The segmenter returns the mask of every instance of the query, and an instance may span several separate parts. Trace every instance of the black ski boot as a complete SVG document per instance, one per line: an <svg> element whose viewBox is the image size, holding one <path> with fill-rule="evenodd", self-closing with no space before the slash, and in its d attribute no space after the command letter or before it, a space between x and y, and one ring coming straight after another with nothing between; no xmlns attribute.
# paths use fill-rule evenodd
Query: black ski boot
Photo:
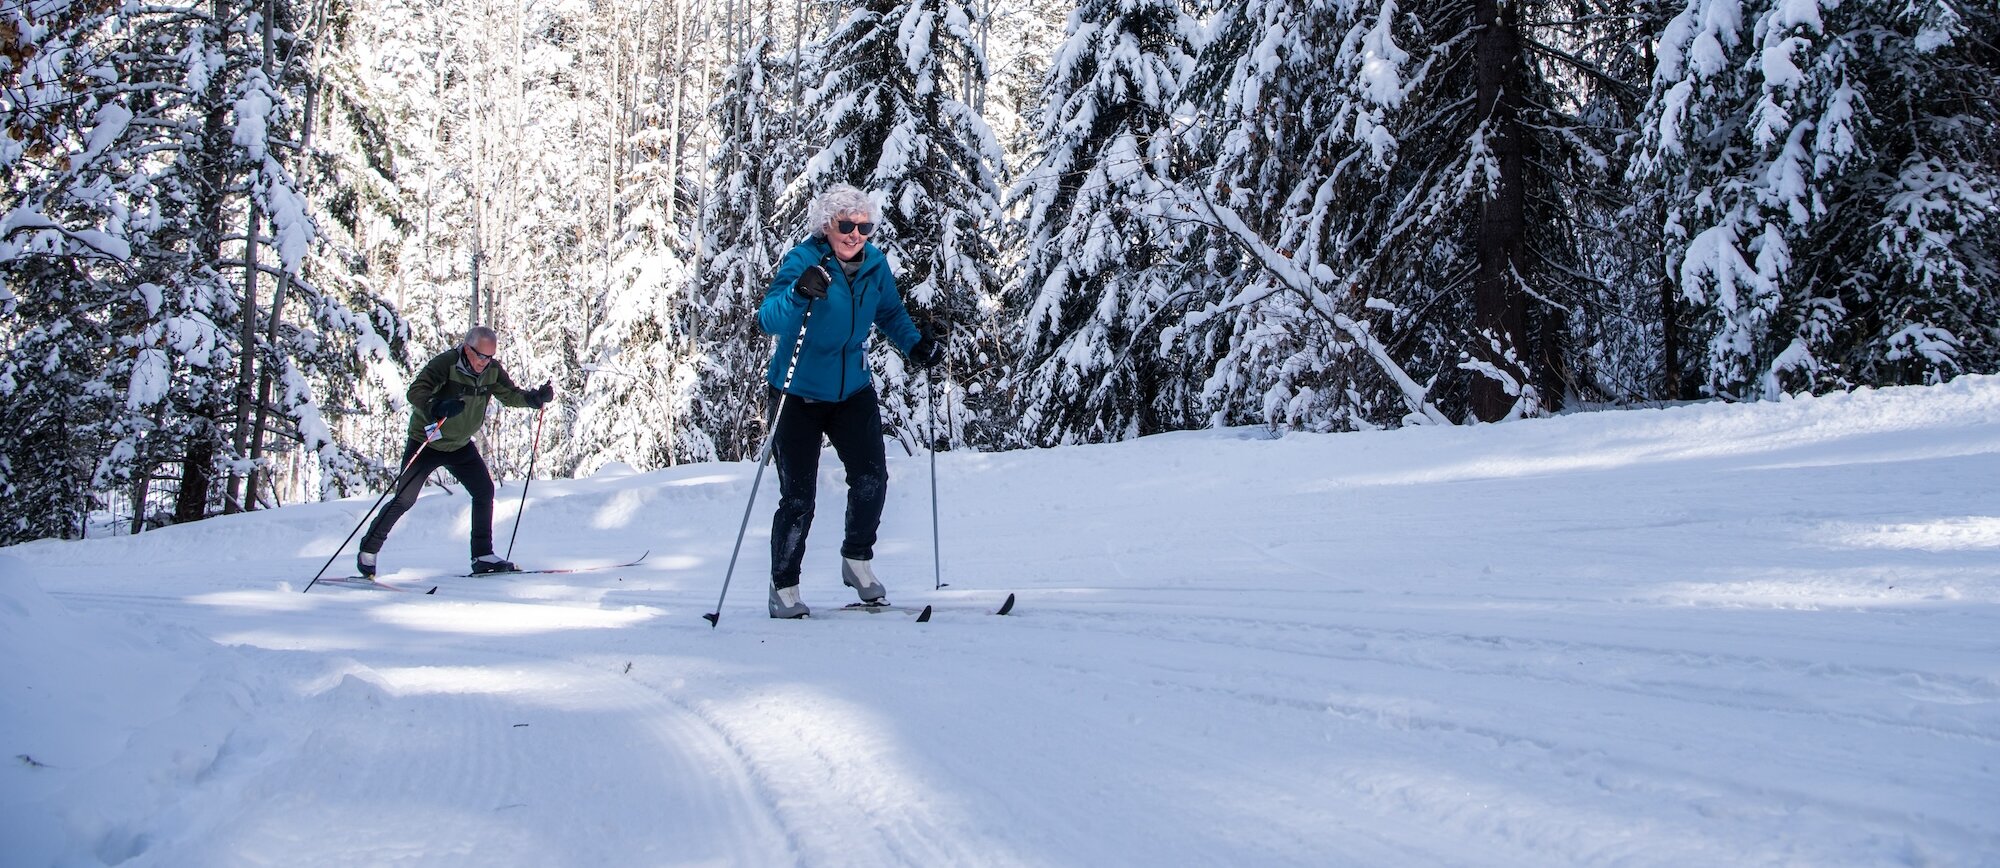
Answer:
<svg viewBox="0 0 2000 868"><path fill-rule="evenodd" d="M471 566L473 574L481 574L515 572L520 569L514 564L494 554L490 553L473 558Z"/></svg>

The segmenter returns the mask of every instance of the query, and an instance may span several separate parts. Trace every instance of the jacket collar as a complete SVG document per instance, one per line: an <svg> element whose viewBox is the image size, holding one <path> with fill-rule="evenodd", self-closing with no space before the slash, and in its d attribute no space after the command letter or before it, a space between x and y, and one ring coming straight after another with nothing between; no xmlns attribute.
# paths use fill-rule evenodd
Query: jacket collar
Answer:
<svg viewBox="0 0 2000 868"><path fill-rule="evenodd" d="M857 278L864 276L876 268L886 266L886 255L871 242L864 242L861 267L856 273ZM833 255L833 249L829 240L822 236L814 236L811 240L821 252L820 259L824 260Z"/></svg>
<svg viewBox="0 0 2000 868"><path fill-rule="evenodd" d="M492 372L499 363L497 358L488 361L486 372L476 372L471 369L462 344L452 350L455 359L453 369L475 383L481 383L488 372Z"/></svg>

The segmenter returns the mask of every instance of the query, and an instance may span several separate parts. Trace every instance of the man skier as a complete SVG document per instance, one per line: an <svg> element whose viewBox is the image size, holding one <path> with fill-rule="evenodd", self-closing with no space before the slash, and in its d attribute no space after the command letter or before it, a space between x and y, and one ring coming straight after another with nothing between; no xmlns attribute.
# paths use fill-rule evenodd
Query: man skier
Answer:
<svg viewBox="0 0 2000 868"><path fill-rule="evenodd" d="M375 577L378 554L398 519L417 501L422 481L439 468L447 469L472 499L470 546L473 573L511 572L518 567L493 553L492 534L494 484L481 454L471 438L483 423L491 397L510 407L540 409L554 397L551 383L524 392L513 383L496 358L498 334L488 326L475 326L466 333L460 345L429 360L412 381L406 394L411 410L407 440L400 464L409 468L397 481L396 496L384 505L362 541L356 562L362 577Z"/></svg>
<svg viewBox="0 0 2000 868"><path fill-rule="evenodd" d="M805 618L811 611L799 598L800 569L814 510L822 434L831 442L847 474L846 534L841 548L843 583L855 589L863 603L886 605L886 590L872 572L871 559L885 500L888 476L877 396L868 371L866 346L873 326L917 365L929 368L944 357L938 341L919 332L907 312L884 254L866 239L874 232L875 206L863 191L843 183L827 190L813 201L808 220L814 234L785 255L759 309L760 328L779 339L767 371L770 400L781 409L771 436L780 492L772 529L772 579L768 607L772 618Z"/></svg>

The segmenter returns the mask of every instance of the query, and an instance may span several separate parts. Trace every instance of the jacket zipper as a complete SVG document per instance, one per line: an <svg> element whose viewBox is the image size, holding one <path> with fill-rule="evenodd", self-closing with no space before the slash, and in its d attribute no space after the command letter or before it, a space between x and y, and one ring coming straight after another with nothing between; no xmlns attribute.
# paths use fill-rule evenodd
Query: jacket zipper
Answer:
<svg viewBox="0 0 2000 868"><path fill-rule="evenodd" d="M847 353L851 351L856 330L861 299L853 279L842 275L847 282L851 300L850 327L848 338L843 347L840 400L845 400L848 392L845 388L846 360ZM855 276L859 276L858 269Z"/></svg>

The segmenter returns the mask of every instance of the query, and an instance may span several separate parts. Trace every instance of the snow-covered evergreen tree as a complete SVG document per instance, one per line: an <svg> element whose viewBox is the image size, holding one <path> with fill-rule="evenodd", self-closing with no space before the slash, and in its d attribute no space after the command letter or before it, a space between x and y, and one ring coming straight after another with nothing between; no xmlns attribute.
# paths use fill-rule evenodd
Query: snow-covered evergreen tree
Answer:
<svg viewBox="0 0 2000 868"><path fill-rule="evenodd" d="M1574 361L1594 336L1577 332L1576 312L1591 265L1581 257L1574 199L1605 160L1576 111L1597 88L1617 88L1595 57L1579 56L1577 23L1629 15L1622 5L1586 0L1504 3L1497 0L1381 0L1333 5L1271 0L1229 9L1204 55L1193 92L1202 112L1203 161L1217 165L1193 209L1216 225L1219 243L1210 257L1219 291L1173 335L1215 359L1207 388L1218 422L1253 420L1318 428L1366 427L1412 420L1504 419L1548 411L1581 387Z"/></svg>
<svg viewBox="0 0 2000 868"><path fill-rule="evenodd" d="M807 100L825 108L816 126L826 145L812 157L791 198L799 201L835 183L850 183L870 193L883 213L874 242L886 252L902 294L920 330L946 336L947 359L936 378L965 384L968 435L979 442L996 442L1002 435L986 421L1004 412L1003 399L991 386L1002 372L1004 340L997 318L1001 286L997 245L1000 151L983 118L961 98L965 80L986 75L985 61L971 29L972 17L963 0L859 0L845 21L821 43L824 72ZM925 438L930 384L908 372L900 356L877 341L875 354L886 428L911 446Z"/></svg>
<svg viewBox="0 0 2000 868"><path fill-rule="evenodd" d="M1993 7L1932 0L1687 0L1661 33L1647 121L1646 155L1636 179L1663 189L1670 273L1695 312L1706 344L1705 390L1720 397L1746 399L1853 386L1935 382L1963 371L1989 371L2000 361L2000 292L1999 167L1992 133L2000 123L2000 53L1995 49L1996 21Z"/></svg>
<svg viewBox="0 0 2000 868"><path fill-rule="evenodd" d="M275 2L249 9L207 3L96 8L38 4L16 21L42 61L21 66L21 105L32 107L9 133L33 138L10 153L7 242L0 259L14 303L3 381L9 412L22 414L0 439L9 467L29 467L22 457L46 453L56 436L69 457L56 481L69 489L52 525L42 499L19 503L24 521L73 530L70 509L95 509L112 493L128 495L140 520L153 511L150 486L160 465L180 465L172 515L182 521L202 518L218 507L265 499L255 484L267 450L298 448L313 456L323 482L353 472L355 459L326 426L317 392L352 377L365 358L384 352L370 318L354 316L344 300L319 292L300 276L317 227L290 166L299 155L306 64L294 63L309 44L292 30L301 8ZM43 74L57 71L60 93L32 93Z"/></svg>
<svg viewBox="0 0 2000 868"><path fill-rule="evenodd" d="M773 41L765 34L752 43L728 75L716 107L718 149L710 160L715 179L704 207L702 259L688 295L686 320L702 359L701 382L689 423L715 439L716 457L734 461L755 454L764 437L764 369L772 344L758 327L755 315L780 257L797 238L791 230L799 224L799 215L781 213L779 202L785 185L798 175L803 155L796 107L791 107L787 84L797 72L796 58L775 62Z"/></svg>
<svg viewBox="0 0 2000 868"><path fill-rule="evenodd" d="M125 163L113 148L125 134L133 113L90 86L117 75L103 43L120 22L116 15L81 4L55 2L37 5L17 4L0 12L0 102L10 121L0 132L0 177L7 182L0 225L0 344L6 354L0 362L0 544L82 533L93 504L89 482L109 437L94 421L118 415L112 388L98 376L111 352L113 321L130 313L111 311L127 296L106 280L129 257L128 204L115 188Z"/></svg>
<svg viewBox="0 0 2000 868"><path fill-rule="evenodd" d="M1043 94L1038 133L1040 148L1012 194L1025 211L1021 261L1008 310L1022 316L1014 400L1021 405L1013 442L1040 445L1117 439L1188 426L1192 404L1183 354L1161 351L1159 333L1178 318L1172 307L1188 297L1189 264L1182 261L1184 225L1171 176L1174 136L1172 113L1191 64L1197 26L1178 0L1083 0L1069 16L1068 37L1054 55Z"/></svg>

